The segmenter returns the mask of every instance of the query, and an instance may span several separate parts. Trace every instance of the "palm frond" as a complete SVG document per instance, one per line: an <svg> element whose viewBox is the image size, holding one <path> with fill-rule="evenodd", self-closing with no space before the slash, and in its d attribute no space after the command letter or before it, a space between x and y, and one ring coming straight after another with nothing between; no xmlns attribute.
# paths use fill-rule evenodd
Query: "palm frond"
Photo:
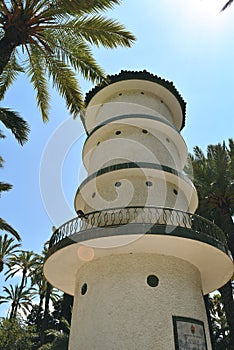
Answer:
<svg viewBox="0 0 234 350"><path fill-rule="evenodd" d="M18 64L16 60L15 55L12 55L10 59L10 60L0 76L0 100L4 98L5 94L8 89L16 79L18 75L20 72L24 72L23 68Z"/></svg>
<svg viewBox="0 0 234 350"><path fill-rule="evenodd" d="M0 182L0 194L1 196L1 192L5 191L9 191L12 187L12 185L6 183Z"/></svg>
<svg viewBox="0 0 234 350"><path fill-rule="evenodd" d="M82 93L77 81L75 73L65 64L59 60L48 55L46 58L49 77L52 79L53 84L58 90L61 96L65 99L67 108L71 114L75 117L79 114L80 110L84 107Z"/></svg>
<svg viewBox="0 0 234 350"><path fill-rule="evenodd" d="M7 108L0 108L0 120L5 126L7 128L12 132L18 142L22 145L28 140L28 136L30 129L28 124L24 119L20 117L18 113Z"/></svg>
<svg viewBox="0 0 234 350"><path fill-rule="evenodd" d="M124 26L115 20L109 19L100 15L94 16L83 16L77 19L72 20L66 24L66 27L73 31L73 35L75 35L78 37L82 36L84 39L92 45L96 45L98 47L103 46L107 48L117 48L118 46L127 47L131 47L132 43L136 40L135 36L126 30Z"/></svg>
<svg viewBox="0 0 234 350"><path fill-rule="evenodd" d="M46 77L45 67L45 63L41 54L40 50L36 47L32 45L30 45L29 66L28 64L27 70L27 74L29 75L31 83L32 83L37 94L37 103L42 115L42 118L44 122L48 121L49 117L48 118L49 106L49 96L48 85Z"/></svg>
<svg viewBox="0 0 234 350"><path fill-rule="evenodd" d="M222 8L220 12L224 11L225 10L230 6L231 6L231 5L233 2L233 0L229 0Z"/></svg>
<svg viewBox="0 0 234 350"><path fill-rule="evenodd" d="M13 227L9 225L6 221L1 218L0 219L0 230L5 231L10 233L19 241L21 241L21 237L20 236L14 228L13 230Z"/></svg>
<svg viewBox="0 0 234 350"><path fill-rule="evenodd" d="M104 71L97 63L93 56L92 52L87 44L80 38L73 37L65 32L60 31L54 35L53 31L48 31L46 35L49 37L52 44L55 57L59 60L71 66L81 74L84 78L89 80L94 83L98 83L104 80L106 75Z"/></svg>
<svg viewBox="0 0 234 350"><path fill-rule="evenodd" d="M96 12L97 13L101 11L105 11L115 8L113 7L120 4L120 0L88 0L90 1L82 0L75 0L71 1L63 0L55 0L51 2L51 10L56 9L58 14L59 13L63 14L64 13L72 15L80 15L83 13L92 13Z"/></svg>

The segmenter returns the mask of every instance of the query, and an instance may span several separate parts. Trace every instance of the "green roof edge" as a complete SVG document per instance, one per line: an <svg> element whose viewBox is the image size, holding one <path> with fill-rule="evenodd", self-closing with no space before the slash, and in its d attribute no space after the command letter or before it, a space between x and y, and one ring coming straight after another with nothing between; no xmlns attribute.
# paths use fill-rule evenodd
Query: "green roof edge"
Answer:
<svg viewBox="0 0 234 350"><path fill-rule="evenodd" d="M88 92L85 96L85 102L86 106L97 93L109 85L120 81L134 79L146 80L154 82L159 84L167 89L175 96L179 103L181 107L183 115L183 120L182 125L180 130L182 130L185 125L186 113L186 103L174 85L173 82L163 79L158 76L151 73L145 70L141 71L135 71L121 70L120 73L113 75L108 75L107 78L108 82L104 81L96 86Z"/></svg>

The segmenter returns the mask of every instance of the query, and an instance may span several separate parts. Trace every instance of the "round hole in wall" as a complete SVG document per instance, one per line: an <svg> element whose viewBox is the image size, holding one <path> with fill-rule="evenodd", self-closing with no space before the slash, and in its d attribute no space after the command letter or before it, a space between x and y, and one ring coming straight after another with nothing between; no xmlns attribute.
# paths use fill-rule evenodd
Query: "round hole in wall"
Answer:
<svg viewBox="0 0 234 350"><path fill-rule="evenodd" d="M150 187L154 184L150 181L146 181L145 185L146 183L146 186Z"/></svg>
<svg viewBox="0 0 234 350"><path fill-rule="evenodd" d="M173 192L176 196L178 193L179 192L175 189L173 189Z"/></svg>
<svg viewBox="0 0 234 350"><path fill-rule="evenodd" d="M100 141L98 141L97 144L98 147L100 145Z"/></svg>
<svg viewBox="0 0 234 350"><path fill-rule="evenodd" d="M120 187L121 186L121 182L117 181L115 184L115 187Z"/></svg>
<svg viewBox="0 0 234 350"><path fill-rule="evenodd" d="M163 100L160 100L161 103L163 103Z"/></svg>
<svg viewBox="0 0 234 350"><path fill-rule="evenodd" d="M119 131L118 129L115 133L116 135L120 135L121 133L120 129Z"/></svg>
<svg viewBox="0 0 234 350"><path fill-rule="evenodd" d="M144 92L141 92L142 95L144 95Z"/></svg>
<svg viewBox="0 0 234 350"><path fill-rule="evenodd" d="M84 283L81 288L81 294L84 295L86 294L87 290L87 285L88 284Z"/></svg>
<svg viewBox="0 0 234 350"><path fill-rule="evenodd" d="M145 129L142 129L142 133L147 134L149 132Z"/></svg>
<svg viewBox="0 0 234 350"><path fill-rule="evenodd" d="M96 196L96 192L93 192L92 194L92 198L94 198Z"/></svg>
<svg viewBox="0 0 234 350"><path fill-rule="evenodd" d="M122 96L122 93L119 93L119 96Z"/></svg>
<svg viewBox="0 0 234 350"><path fill-rule="evenodd" d="M147 284L151 287L157 287L159 283L159 280L157 276L155 275L149 275L147 278Z"/></svg>

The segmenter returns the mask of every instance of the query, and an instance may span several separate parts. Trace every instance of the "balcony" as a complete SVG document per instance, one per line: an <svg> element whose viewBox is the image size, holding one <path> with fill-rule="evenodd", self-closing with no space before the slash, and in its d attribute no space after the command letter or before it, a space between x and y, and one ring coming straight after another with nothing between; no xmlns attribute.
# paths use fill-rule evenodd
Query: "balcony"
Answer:
<svg viewBox="0 0 234 350"><path fill-rule="evenodd" d="M107 209L88 213L82 218L77 217L67 222L58 228L53 234L50 240L50 244L49 248L48 257L57 251L71 244L84 242L90 240L98 239L96 238L124 235L161 235L185 238L208 244L219 249L224 253L228 254L227 242L224 233L218 226L206 219L197 215L169 208L149 207L142 207L131 207Z"/></svg>

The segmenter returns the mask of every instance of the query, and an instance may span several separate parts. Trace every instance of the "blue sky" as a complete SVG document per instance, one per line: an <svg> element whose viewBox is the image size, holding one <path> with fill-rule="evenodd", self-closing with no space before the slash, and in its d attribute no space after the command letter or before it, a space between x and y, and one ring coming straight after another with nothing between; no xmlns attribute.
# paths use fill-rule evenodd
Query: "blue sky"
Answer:
<svg viewBox="0 0 234 350"><path fill-rule="evenodd" d="M108 74L117 74L121 69L138 70L145 69L173 82L187 103L187 114L186 125L182 133L190 152L196 144L204 150L208 144L215 144L233 136L234 116L234 5L220 15L219 10L226 1L219 0L146 0L123 0L121 5L108 15L117 19L136 35L137 41L131 49L122 49L110 50L98 49L94 50L96 58ZM81 150L85 135L80 120L73 121L66 110L63 102L56 93L52 91L50 121L44 125L36 105L34 92L28 81L22 75L9 91L1 105L18 111L31 125L30 141L24 146L19 146L10 134L6 132L7 138L1 141L1 154L5 160L4 169L1 170L1 180L13 184L13 189L2 196L0 203L1 216L21 233L23 243L23 249L41 251L43 244L51 235L51 226L58 226L74 216L73 201L77 187L80 182ZM80 79L84 95L93 85ZM61 178L60 193L53 187ZM52 144L55 139L58 148ZM67 204L63 201L63 192ZM63 162L59 168L59 161Z"/></svg>

